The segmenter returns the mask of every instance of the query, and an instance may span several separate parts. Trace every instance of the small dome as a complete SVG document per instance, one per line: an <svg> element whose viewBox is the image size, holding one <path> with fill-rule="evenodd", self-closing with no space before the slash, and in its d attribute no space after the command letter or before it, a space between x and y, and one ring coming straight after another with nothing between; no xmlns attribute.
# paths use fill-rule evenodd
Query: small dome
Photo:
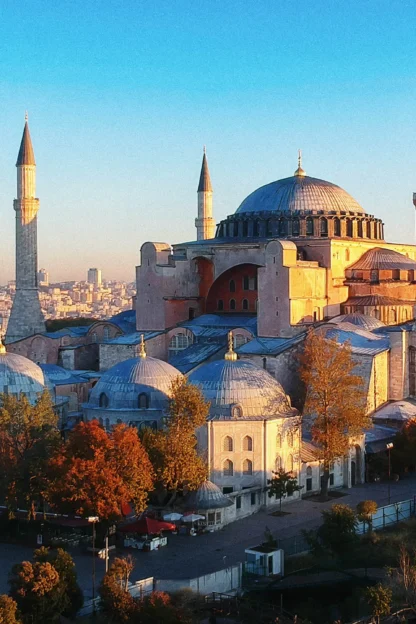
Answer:
<svg viewBox="0 0 416 624"><path fill-rule="evenodd" d="M189 375L189 381L201 389L206 400L210 401L210 419L260 419L276 417L283 415L292 415L295 411L290 407L282 386L266 371L247 360L228 360L224 359L212 362L202 366Z"/></svg>
<svg viewBox="0 0 416 624"><path fill-rule="evenodd" d="M365 315L359 312L336 316L329 322L338 324L343 323L350 323L368 331L373 331L373 330L384 326L384 323L374 317L369 315Z"/></svg>
<svg viewBox="0 0 416 624"><path fill-rule="evenodd" d="M196 491L190 493L187 498L184 508L194 510L207 510L224 508L233 505L233 501L222 493L219 487L209 480L205 480L202 484Z"/></svg>
<svg viewBox="0 0 416 624"><path fill-rule="evenodd" d="M273 182L259 188L249 195L241 204L235 214L259 212L285 212L292 213L296 212L319 211L326 213L343 211L364 214L365 212L358 202L344 190L338 186L329 182L304 175L303 170L297 170L294 176Z"/></svg>
<svg viewBox="0 0 416 624"><path fill-rule="evenodd" d="M178 370L166 362L150 357L137 357L119 363L114 366L104 373L93 389L86 407L90 408L129 409L138 409L138 396L145 393L148 398L148 408L165 409L170 393L171 383L181 374ZM105 395L105 402L101 399Z"/></svg>
<svg viewBox="0 0 416 624"><path fill-rule="evenodd" d="M40 367L29 359L17 354L5 352L4 347L0 351L0 393L5 393L18 396L23 393L26 397L33 405L46 388L53 396L53 387L49 380Z"/></svg>
<svg viewBox="0 0 416 624"><path fill-rule="evenodd" d="M373 248L363 254L359 260L352 265L348 267L347 271L354 270L416 270L416 262L404 255L394 250L381 248Z"/></svg>

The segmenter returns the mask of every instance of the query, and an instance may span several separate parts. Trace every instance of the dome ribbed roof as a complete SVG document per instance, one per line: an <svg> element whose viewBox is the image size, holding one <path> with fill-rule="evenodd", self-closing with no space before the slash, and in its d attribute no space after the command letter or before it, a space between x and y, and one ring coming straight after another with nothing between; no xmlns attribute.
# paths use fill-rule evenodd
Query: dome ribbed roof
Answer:
<svg viewBox="0 0 416 624"><path fill-rule="evenodd" d="M0 393L5 393L18 396L21 392L25 394L30 403L34 404L42 392L47 389L53 394L53 388L48 379L40 367L30 360L20 355L12 353L0 352Z"/></svg>
<svg viewBox="0 0 416 624"><path fill-rule="evenodd" d="M396 269L409 270L416 269L416 262L404 255L396 251L377 247L370 250L363 254L361 258L346 270L392 270Z"/></svg>
<svg viewBox="0 0 416 624"><path fill-rule="evenodd" d="M339 186L326 181L306 176L295 175L284 179L273 182L259 188L249 195L241 204L236 212L238 214L256 212L273 212L278 211L291 213L301 211L322 211L326 213L334 211L356 212L364 215L364 210L355 199Z"/></svg>
<svg viewBox="0 0 416 624"><path fill-rule="evenodd" d="M384 326L384 323L372 316L363 314L359 312L336 316L329 322L338 324L343 323L350 323L359 327L366 330L371 331L380 327Z"/></svg>
<svg viewBox="0 0 416 624"><path fill-rule="evenodd" d="M205 510L225 508L233 505L233 501L222 493L219 487L207 479L196 491L190 493L187 498L185 505L185 509L197 510Z"/></svg>
<svg viewBox="0 0 416 624"><path fill-rule="evenodd" d="M203 393L206 400L211 402L209 419L228 419L232 418L253 419L259 419L277 417L281 415L292 415L295 411L290 407L282 386L265 370L246 360L218 360L202 366L189 375L189 381L199 387Z"/></svg>
<svg viewBox="0 0 416 624"><path fill-rule="evenodd" d="M151 357L137 357L118 363L103 374L101 378L92 390L87 407L92 408L100 406L100 394L107 395L109 409L138 409L138 395L145 392L149 397L149 408L162 409L166 408L172 381L180 375L179 371L168 363Z"/></svg>

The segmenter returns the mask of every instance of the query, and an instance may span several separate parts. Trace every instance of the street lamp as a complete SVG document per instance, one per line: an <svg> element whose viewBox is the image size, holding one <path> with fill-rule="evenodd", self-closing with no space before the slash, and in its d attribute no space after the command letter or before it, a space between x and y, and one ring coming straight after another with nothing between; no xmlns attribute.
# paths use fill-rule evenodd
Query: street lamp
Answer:
<svg viewBox="0 0 416 624"><path fill-rule="evenodd" d="M390 504L391 500L391 492L390 490L391 486L390 482L391 478L391 450L394 446L394 444L392 443L386 443L386 448L388 452L388 504Z"/></svg>
<svg viewBox="0 0 416 624"><path fill-rule="evenodd" d="M91 516L87 518L89 523L92 523L93 530L92 531L92 553L93 557L92 570L92 590L93 610L94 614L96 609L95 600L95 584L96 576L95 553L95 525L99 520L99 516Z"/></svg>

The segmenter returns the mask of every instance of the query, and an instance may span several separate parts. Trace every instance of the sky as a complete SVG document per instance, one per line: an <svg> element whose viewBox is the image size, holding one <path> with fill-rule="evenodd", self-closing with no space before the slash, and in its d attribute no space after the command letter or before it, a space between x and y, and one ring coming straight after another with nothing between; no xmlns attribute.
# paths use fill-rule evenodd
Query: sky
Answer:
<svg viewBox="0 0 416 624"><path fill-rule="evenodd" d="M14 278L14 224L13 199L16 195L15 164L27 109L37 165L39 266L48 269L51 280L85 279L88 267L100 267L105 278L133 280L141 246L147 240L173 243L195 239L196 193L204 144L206 147L214 194L214 217L217 222L234 212L244 198L261 185L292 175L297 165L297 149L302 148L305 173L336 183L350 193L370 213L384 220L387 241L415 243L415 217L411 194L416 190L416 47L414 41L416 6L415 0L225 0L95 0L49 1L2 0L0 7L0 207L1 223L0 284Z"/></svg>

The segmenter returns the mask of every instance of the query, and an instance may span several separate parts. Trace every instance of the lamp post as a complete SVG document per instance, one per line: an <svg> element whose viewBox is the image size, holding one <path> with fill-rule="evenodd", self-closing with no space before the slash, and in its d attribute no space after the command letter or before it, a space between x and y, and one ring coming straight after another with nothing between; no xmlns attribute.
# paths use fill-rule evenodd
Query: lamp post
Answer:
<svg viewBox="0 0 416 624"><path fill-rule="evenodd" d="M93 610L94 615L96 610L95 599L95 594L96 576L95 553L95 525L99 520L99 516L88 516L88 522L92 524L92 554L93 558L92 565L92 590Z"/></svg>
<svg viewBox="0 0 416 624"><path fill-rule="evenodd" d="M386 446L388 453L388 504L390 504L391 500L391 482L390 484L391 476L391 450L394 446L393 443L387 443Z"/></svg>

